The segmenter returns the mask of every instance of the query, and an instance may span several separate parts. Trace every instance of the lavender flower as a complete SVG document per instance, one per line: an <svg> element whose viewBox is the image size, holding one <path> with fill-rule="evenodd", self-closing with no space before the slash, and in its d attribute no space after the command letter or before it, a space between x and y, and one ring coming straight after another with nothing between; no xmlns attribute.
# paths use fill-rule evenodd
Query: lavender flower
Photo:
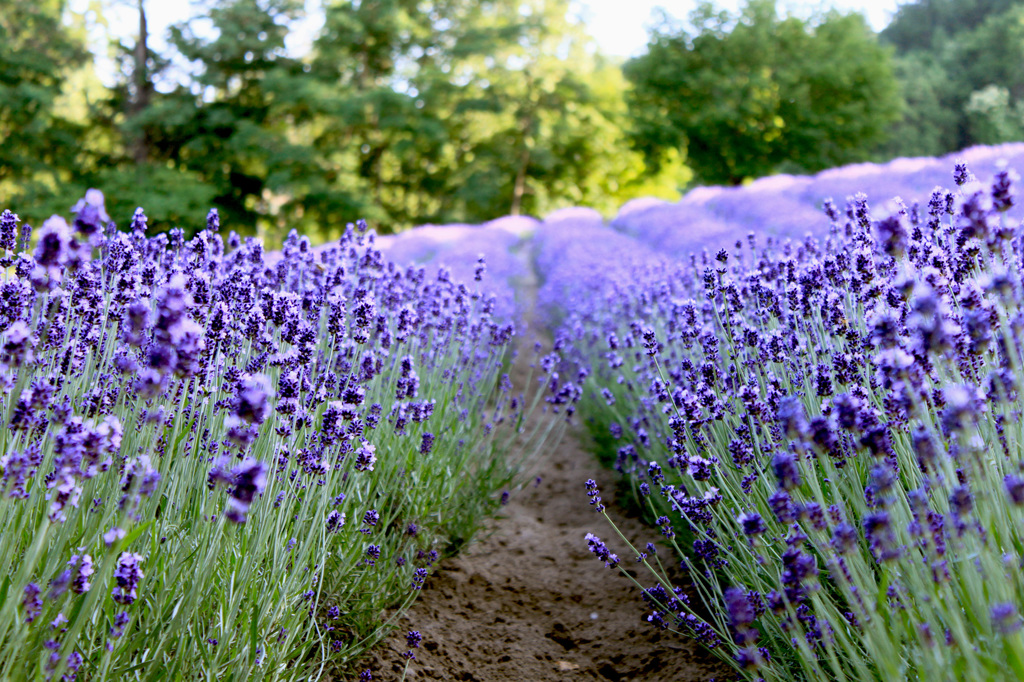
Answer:
<svg viewBox="0 0 1024 682"><path fill-rule="evenodd" d="M1013 474L1009 474L1003 479L1007 494L1014 505L1019 506L1024 506L1024 478Z"/></svg>
<svg viewBox="0 0 1024 682"><path fill-rule="evenodd" d="M1022 625L1021 619L1015 604L1003 602L992 607L990 612L993 630L999 634L1004 635L1009 635L1020 630Z"/></svg>
<svg viewBox="0 0 1024 682"><path fill-rule="evenodd" d="M767 532L768 530L761 516L755 512L746 512L737 517L737 521L740 525L743 532L752 544L757 537Z"/></svg>
<svg viewBox="0 0 1024 682"><path fill-rule="evenodd" d="M435 436L429 432L425 432L422 436L420 450L420 454L424 455L428 455L433 447Z"/></svg>
<svg viewBox="0 0 1024 682"><path fill-rule="evenodd" d="M25 623L32 623L40 614L42 610L42 601L39 597L41 593L40 587L35 583L28 583L24 589L24 594L22 602L22 606L25 614Z"/></svg>
<svg viewBox="0 0 1024 682"><path fill-rule="evenodd" d="M144 574L141 570L140 565L143 560L142 556L136 553L122 552L118 559L117 565L114 571L115 586L112 592L112 596L115 602L125 605L132 605L137 598L137 589Z"/></svg>
<svg viewBox="0 0 1024 682"><path fill-rule="evenodd" d="M105 198L101 191L94 189L88 189L85 194L84 198L79 200L70 211L76 215L74 225L75 229L83 235L88 238L101 232L106 224L110 222L110 218L105 209Z"/></svg>
<svg viewBox="0 0 1024 682"><path fill-rule="evenodd" d="M266 484L266 476L267 468L265 464L259 461L247 458L242 464L235 468L231 475L232 487L229 494L228 505L226 516L232 523L242 524L246 522L246 517L250 507L256 496L262 494Z"/></svg>
<svg viewBox="0 0 1024 682"><path fill-rule="evenodd" d="M772 460L772 469L778 481L779 488L783 490L792 490L800 486L801 479L796 458L790 452L777 452Z"/></svg>
<svg viewBox="0 0 1024 682"><path fill-rule="evenodd" d="M271 407L268 400L271 394L270 381L265 375L259 374L245 378L241 381L234 408L234 415L246 422L253 424L262 424L270 414Z"/></svg>
<svg viewBox="0 0 1024 682"><path fill-rule="evenodd" d="M592 479L588 479L585 483L588 497L590 498L590 504L594 507L596 512L600 513L604 511L605 507L602 503L598 488L596 482Z"/></svg>
<svg viewBox="0 0 1024 682"><path fill-rule="evenodd" d="M72 586L72 590L78 594L83 594L89 591L91 584L88 579L95 573L93 561L90 555L84 554L82 555L73 555L67 564L74 572L74 577Z"/></svg>
<svg viewBox="0 0 1024 682"><path fill-rule="evenodd" d="M588 532L584 538L587 540L589 551L597 556L597 558L604 562L607 568L613 568L618 565L619 559L617 555L611 552L602 540L598 537Z"/></svg>
<svg viewBox="0 0 1024 682"><path fill-rule="evenodd" d="M356 451L356 462L355 467L357 471L373 471L377 459L375 446L363 440L360 446Z"/></svg>

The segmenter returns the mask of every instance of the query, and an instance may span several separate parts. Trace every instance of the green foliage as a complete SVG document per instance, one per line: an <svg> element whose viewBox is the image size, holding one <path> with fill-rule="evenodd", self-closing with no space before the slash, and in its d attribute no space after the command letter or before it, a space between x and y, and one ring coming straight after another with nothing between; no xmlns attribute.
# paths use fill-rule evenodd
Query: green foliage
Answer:
<svg viewBox="0 0 1024 682"><path fill-rule="evenodd" d="M291 186L312 172L312 150L291 138L289 125L295 104L292 84L302 72L301 64L285 55L284 46L288 22L296 18L302 5L294 0L232 0L214 5L206 16L216 30L215 38L202 37L187 25L172 28L171 41L186 59L203 64L202 70L151 107L143 119L160 132L153 144L157 154L180 167L193 171L216 191L214 200L229 224L255 225L261 220L271 223L278 214L284 214L304 197Z"/></svg>
<svg viewBox="0 0 1024 682"><path fill-rule="evenodd" d="M49 194L82 163L77 152L84 131L79 123L66 117L57 105L67 79L85 62L87 54L82 37L62 22L65 6L64 0L4 0L0 17L0 124L0 193L18 196Z"/></svg>
<svg viewBox="0 0 1024 682"><path fill-rule="evenodd" d="M958 118L952 98L945 69L924 53L913 53L897 57L894 61L896 77L900 83L904 101L901 119L893 126L890 138L879 148L885 158L900 156L931 156L940 155L950 150L950 139L958 125Z"/></svg>
<svg viewBox="0 0 1024 682"><path fill-rule="evenodd" d="M897 72L907 103L902 120L895 127L890 144L882 149L887 155L940 154L975 144L995 144L1024 138L1024 115L1021 100L1024 95L1024 78L1018 68L1024 56L1024 3L1019 0L925 0L901 6L890 26L881 33L880 39L897 49Z"/></svg>
<svg viewBox="0 0 1024 682"><path fill-rule="evenodd" d="M665 22L653 35L646 54L626 64L626 75L634 85L629 104L635 123L634 142L655 165L665 150L686 148L688 162L702 181L732 184L773 172L783 164L811 171L865 158L870 148L881 140L887 127L898 115L898 93L890 59L860 15L827 14L819 23L809 23L794 17L779 17L774 0L751 0L736 17L704 3L691 17L692 31Z"/></svg>
<svg viewBox="0 0 1024 682"><path fill-rule="evenodd" d="M918 0L920 1L900 4L892 21L880 34L881 41L896 47L901 52L920 50L940 50L947 39L957 34L973 30L991 16L1001 14L1020 4L1020 0Z"/></svg>
<svg viewBox="0 0 1024 682"><path fill-rule="evenodd" d="M0 89L8 105L0 114L0 133L19 142L0 149L0 185L33 223L66 209L85 187L95 186L143 205L155 229L179 225L190 235L202 226L187 220L216 205L229 229L262 235L274 247L291 227L325 239L337 237L349 222L363 216L383 233L422 223L479 222L510 213L539 215L580 203L610 215L625 201L646 194L672 200L694 179L731 184L781 169L811 171L865 157L868 151L937 153L953 140L999 141L1017 135L1022 80L987 50L991 44L1021 45L1019 25L986 21L981 0L971 4L970 35L942 62L903 49L917 40L892 31L889 42L903 52L895 66L906 94L897 142L878 147L900 111L891 60L859 16L830 13L810 22L779 15L772 0L753 0L735 17L705 5L691 17L691 30L663 24L652 37L648 54L623 65L601 56L570 11L570 0L332 0L324 4L325 23L305 55L284 49L292 26L303 10L298 0L224 0L203 4L195 18L171 30L169 51L159 55L150 48L143 0L137 0L139 34L115 46L116 82L98 97L78 97L73 108L60 103L86 62L81 31L62 24L62 2L39 5L14 0L0 23L8 49L0 58ZM952 26L941 2L930 4L935 26ZM136 206L113 204L112 216L123 225ZM977 82L969 91L950 83Z"/></svg>
<svg viewBox="0 0 1024 682"><path fill-rule="evenodd" d="M616 67L594 56L579 26L567 20L568 3L563 0L536 0L530 3L453 1L431 4L425 13L417 3L383 0L376 2L337 2L328 6L326 26L315 46L311 71L317 78L319 110L312 128L315 147L325 151L324 165L337 170L340 180L370 199L371 217L399 226L422 222L482 221L508 213L542 213L574 203L587 203L611 211L645 173L639 158L629 152L622 131L622 80Z"/></svg>
<svg viewBox="0 0 1024 682"><path fill-rule="evenodd" d="M303 8L296 0L227 0L205 4L194 19L171 29L172 52L157 54L150 49L145 2L138 1L139 35L115 46L116 84L89 102L87 144L81 143L86 127L59 126L51 114L18 122L22 129L48 132L7 150L35 163L3 164L34 222L66 208L89 186L104 188L112 197L129 196L145 208L155 230L178 224L191 234L202 226L187 221L212 205L220 209L225 225L244 233L257 232L275 245L289 228L302 229L323 239L338 236L349 222L362 216L384 232L420 223L483 221L509 213L543 214L568 205L589 204L609 214L639 192L673 199L690 178L681 155L652 174L624 135L629 116L622 93L628 88L618 65L598 55L579 24L569 18L569 0L495 1L336 0L325 4L325 23L307 55L298 56L285 50L289 29ZM51 91L33 111L51 112L62 82L55 66L49 67ZM125 223L136 205L111 205L112 216ZM7 81L21 77L14 65L0 62ZM44 32L40 23L22 22L31 37ZM51 173L42 185L32 174L46 169ZM55 6L48 21L57 23L61 9ZM188 62L186 70L167 67Z"/></svg>

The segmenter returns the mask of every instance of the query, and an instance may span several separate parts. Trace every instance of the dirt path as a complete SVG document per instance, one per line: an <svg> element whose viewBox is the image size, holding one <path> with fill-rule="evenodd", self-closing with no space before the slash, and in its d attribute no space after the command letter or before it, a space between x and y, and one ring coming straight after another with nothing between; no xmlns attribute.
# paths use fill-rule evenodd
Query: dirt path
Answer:
<svg viewBox="0 0 1024 682"><path fill-rule="evenodd" d="M587 504L583 483L588 477L599 481L605 501L614 496L614 472L605 471L579 445L576 432L570 431L561 445L549 454L536 471L543 481L514 495L503 516L493 522L491 534L454 559L444 562L392 636L381 645L367 662L377 680L400 680L404 666L405 632L418 629L425 639L407 673L406 680L461 680L477 682L593 680L689 681L710 679L724 670L711 656L674 633L662 633L645 622L637 588L623 575L603 567L587 549L585 534L592 531L609 541L613 531ZM627 538L653 539L651 529L615 510ZM626 566L632 559L620 552Z"/></svg>
<svg viewBox="0 0 1024 682"><path fill-rule="evenodd" d="M585 536L590 531L604 539L630 569L633 560L607 523L587 503L584 482L591 477L598 483L604 501L626 537L638 548L657 538L656 532L614 504L618 473L603 469L581 445L582 427L574 427L540 459L533 474L542 480L512 495L501 516L491 522L487 531L457 557L445 561L427 580L422 594L398 622L396 630L369 655L359 669L371 669L374 681L402 681L407 631L418 630L424 639L404 679L479 682L536 682L586 680L676 682L730 678L729 670L703 649L673 632L662 632L647 623L638 588L617 570L609 570L588 551ZM528 265L529 278L516 286L525 304L525 322L537 339L547 337L546 329L533 318L537 288L536 274ZM513 370L513 385L525 390L530 353L522 353ZM653 585L653 578L640 574L642 584Z"/></svg>

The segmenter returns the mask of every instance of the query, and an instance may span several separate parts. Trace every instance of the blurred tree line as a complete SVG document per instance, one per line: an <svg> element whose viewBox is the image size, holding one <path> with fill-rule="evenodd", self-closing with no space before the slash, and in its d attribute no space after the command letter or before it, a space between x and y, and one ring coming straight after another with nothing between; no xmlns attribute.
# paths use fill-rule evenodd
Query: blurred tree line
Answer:
<svg viewBox="0 0 1024 682"><path fill-rule="evenodd" d="M904 112L882 152L891 155L935 155L975 144L993 144L1024 139L1024 0L919 0L901 6L890 25L880 33L880 40L894 49L894 63L905 101Z"/></svg>
<svg viewBox="0 0 1024 682"><path fill-rule="evenodd" d="M831 12L805 19L780 14L774 0L750 0L736 16L702 3L685 23L666 18L652 33L646 53L624 63L602 56L570 12L569 0L323 0L324 25L301 56L285 46L304 5L301 0L209 0L191 21L171 28L166 54L153 50L144 0L127 0L138 19L136 34L112 45L114 83L99 82L84 17L69 12L65 0L0 0L0 201L33 222L67 209L90 185L104 189L112 216L123 223L140 204L156 230L176 225L195 231L211 205L219 208L226 224L244 233L260 232L274 243L292 226L327 239L360 216L384 232L426 222L479 222L510 213L539 215L566 205L590 205L608 214L635 195L673 198L692 182L735 183L780 170L811 172L842 163L899 154L937 154L966 144L1014 139L1022 135L1024 0L925 0L902 6L893 24L877 37L860 15ZM110 7L93 0L93 24Z"/></svg>

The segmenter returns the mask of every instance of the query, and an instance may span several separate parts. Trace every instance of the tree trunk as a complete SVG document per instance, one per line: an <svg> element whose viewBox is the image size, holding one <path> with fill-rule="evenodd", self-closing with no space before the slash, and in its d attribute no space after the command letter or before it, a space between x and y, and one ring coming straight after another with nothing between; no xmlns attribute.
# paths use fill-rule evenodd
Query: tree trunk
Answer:
<svg viewBox="0 0 1024 682"><path fill-rule="evenodd" d="M151 100L152 86L149 79L148 70L148 36L147 23L143 0L138 0L139 24L139 34L134 50L134 61L133 78L135 91L130 106L130 113L132 117L137 117L147 109ZM143 165L148 161L149 151L149 141L144 127L140 126L135 132L132 144L132 153L135 163L139 166Z"/></svg>

